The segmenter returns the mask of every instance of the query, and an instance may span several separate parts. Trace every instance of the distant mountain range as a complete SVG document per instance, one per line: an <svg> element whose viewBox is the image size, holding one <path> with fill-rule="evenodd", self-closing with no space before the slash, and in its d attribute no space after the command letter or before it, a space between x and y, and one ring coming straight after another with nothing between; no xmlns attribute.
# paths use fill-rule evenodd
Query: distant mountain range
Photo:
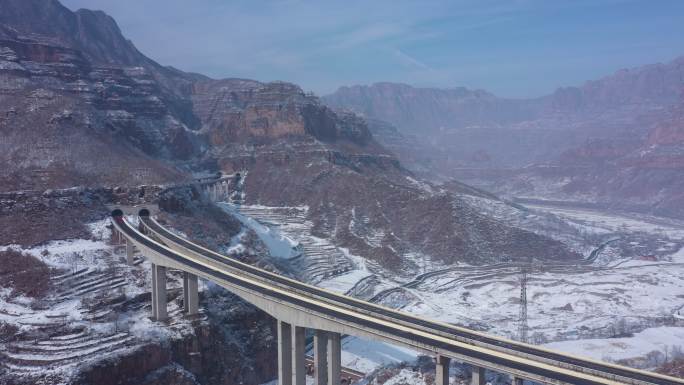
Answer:
<svg viewBox="0 0 684 385"><path fill-rule="evenodd" d="M365 116L386 121L409 133L415 134L463 129L474 126L483 127L509 126L525 122L562 115L577 115L587 117L613 109L631 108L633 114L676 103L681 95L684 72L684 56L665 64L657 64L631 69L620 70L613 75L594 81L589 81L579 87L558 88L552 95L531 99L514 99L500 98L486 91L463 88L422 88L396 83L378 83L368 86L357 85L339 88L335 93L323 97L326 103L334 107L349 109Z"/></svg>
<svg viewBox="0 0 684 385"><path fill-rule="evenodd" d="M417 88L403 84L379 83L368 86L343 87L322 99L333 108L356 112L373 122L386 122L396 127L396 132L386 138L381 131L376 133L377 139L395 152L407 167L437 180L456 178L503 195L552 199L588 201L615 207L638 209L672 215L683 215L681 189L682 174L680 129L684 87L684 56L667 63L621 70L610 76L575 87L560 88L550 95L533 99L503 99L482 90Z"/></svg>

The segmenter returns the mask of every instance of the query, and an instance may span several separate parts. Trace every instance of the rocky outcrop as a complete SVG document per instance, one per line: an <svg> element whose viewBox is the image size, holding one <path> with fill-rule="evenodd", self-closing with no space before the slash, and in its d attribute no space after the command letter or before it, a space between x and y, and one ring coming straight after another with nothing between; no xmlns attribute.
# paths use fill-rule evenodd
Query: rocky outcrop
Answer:
<svg viewBox="0 0 684 385"><path fill-rule="evenodd" d="M264 83L240 79L215 80L161 66L143 55L124 37L114 21L103 13L84 10L72 12L56 2L3 0L0 28L0 130L4 139L0 146L0 163L9 165L0 171L0 181L11 190L105 184L110 185L174 182L185 178L177 167L204 169L213 164L226 146L241 143L265 143L283 138L313 139L333 146L350 144L361 146L372 145L372 137L364 121L352 115L338 114L320 103L316 97L304 93L298 86L283 82Z"/></svg>
<svg viewBox="0 0 684 385"><path fill-rule="evenodd" d="M10 25L20 33L29 34L36 34L52 37L54 43L58 45L67 45L87 54L89 61L105 64L117 64L125 66L134 66L146 59L130 42L123 37L116 23L111 17L100 11L92 11L84 9L72 12L63 6L56 0L35 1L11 0L2 0L2 7L3 11L0 17L0 23Z"/></svg>
<svg viewBox="0 0 684 385"><path fill-rule="evenodd" d="M108 358L89 368L82 370L76 379L70 382L74 385L101 385L142 384L147 385L176 384L181 385L190 384L217 385L241 383L265 383L275 377L277 364L275 340L272 336L275 328L265 315L253 310L238 309L237 313L232 315L226 325L209 323L196 325L192 334L168 341L168 345L156 343L150 343L142 346L130 354ZM260 333L249 333L257 325L262 329Z"/></svg>
<svg viewBox="0 0 684 385"><path fill-rule="evenodd" d="M102 65L90 60L86 51L77 50L52 41L45 37L33 35L26 37L15 33L10 39L0 40L3 54L0 58L1 90L6 108L5 121L36 113L35 108L46 106L55 98L68 98L72 102L65 106L69 114L59 116L64 111L56 111L45 123L56 123L62 120L76 120L78 115L85 115L86 124L93 129L120 133L129 140L138 140L143 150L176 158L188 158L187 149L174 147L173 142L183 124L183 114L178 107L182 102L174 100L175 96L154 79L157 75L152 67L136 66L130 67ZM162 125L155 130L151 129L154 124ZM23 110L26 105L31 108Z"/></svg>
<svg viewBox="0 0 684 385"><path fill-rule="evenodd" d="M324 142L334 143L339 140L347 140L362 145L372 140L364 121L352 115L339 115L321 104L315 96L305 94L297 85L282 82L262 83L250 80L234 79L198 82L193 85L192 98L195 113L209 132L211 145L219 146L238 141L246 141L265 142L287 137L308 135Z"/></svg>

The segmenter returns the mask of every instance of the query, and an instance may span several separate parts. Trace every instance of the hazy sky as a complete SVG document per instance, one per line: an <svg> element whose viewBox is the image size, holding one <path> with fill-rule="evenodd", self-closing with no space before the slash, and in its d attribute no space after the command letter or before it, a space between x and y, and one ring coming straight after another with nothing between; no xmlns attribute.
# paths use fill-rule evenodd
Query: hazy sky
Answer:
<svg viewBox="0 0 684 385"><path fill-rule="evenodd" d="M104 10L117 20L125 36L131 39L141 51L162 64L215 77L245 77L264 81L281 80L294 82L319 94L330 93L341 85L368 84L379 81L401 82L421 86L482 88L503 96L515 97L536 96L551 92L558 86L580 84L584 81L613 73L617 69L670 60L684 54L684 1L579 0L435 1L374 0L314 1L285 0L275 1L240 0L61 0L71 9L86 8Z"/></svg>

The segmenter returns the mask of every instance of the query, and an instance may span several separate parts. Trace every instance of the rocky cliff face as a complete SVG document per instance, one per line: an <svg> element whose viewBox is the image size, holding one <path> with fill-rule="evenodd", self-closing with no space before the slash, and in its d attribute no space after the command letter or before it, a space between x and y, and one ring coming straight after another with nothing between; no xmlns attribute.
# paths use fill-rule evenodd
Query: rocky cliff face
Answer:
<svg viewBox="0 0 684 385"><path fill-rule="evenodd" d="M239 141L273 141L281 138L310 136L324 142L333 143L339 140L348 141L361 145L371 142L372 138L364 122L352 115L339 115L321 104L315 96L305 94L297 85L283 82L261 83L256 81L239 79L215 80L193 83L192 92L193 111L207 130L211 145L220 146Z"/></svg>
<svg viewBox="0 0 684 385"><path fill-rule="evenodd" d="M137 50L132 43L124 38L116 23L111 17L100 11L92 11L84 9L72 12L63 6L56 0L37 1L3 0L2 5L3 11L0 17L0 23L11 26L22 34L33 35L40 35L51 38L49 43L56 46L67 46L86 54L88 61L100 64L130 66L135 66L148 59Z"/></svg>
<svg viewBox="0 0 684 385"><path fill-rule="evenodd" d="M215 163L212 158L223 146L240 142L259 143L287 137L309 138L333 145L341 141L364 146L373 141L364 121L350 114L338 114L321 104L315 96L305 94L298 86L282 82L264 83L239 79L215 80L163 67L138 52L130 41L124 39L115 22L103 13L83 10L71 12L56 2L2 0L3 13L0 20L0 129L4 135L2 160L7 166L0 176L8 189L62 187L83 184L159 183L183 179L175 167L181 163L200 168Z"/></svg>
<svg viewBox="0 0 684 385"><path fill-rule="evenodd" d="M104 360L89 368L84 369L71 383L75 385L87 385L92 384L105 385L128 384L159 385L176 384L180 385L253 383L258 384L267 382L277 375L277 343L275 339L275 324L267 315L234 299L226 299L208 292L205 302L210 309L207 319L196 323L184 336L159 343L149 343L139 347L129 354L115 359ZM219 309L211 302L219 302L223 308Z"/></svg>
<svg viewBox="0 0 684 385"><path fill-rule="evenodd" d="M124 41L113 20L103 14L84 11L74 14L54 2L4 0L2 6L0 45L0 130L3 136L1 161L6 165L0 175L7 189L63 187L81 184L153 182L177 180L180 174L157 159L187 159L196 153L195 137L182 100L175 89L168 88L157 79L166 74L148 60L142 60L130 42Z"/></svg>

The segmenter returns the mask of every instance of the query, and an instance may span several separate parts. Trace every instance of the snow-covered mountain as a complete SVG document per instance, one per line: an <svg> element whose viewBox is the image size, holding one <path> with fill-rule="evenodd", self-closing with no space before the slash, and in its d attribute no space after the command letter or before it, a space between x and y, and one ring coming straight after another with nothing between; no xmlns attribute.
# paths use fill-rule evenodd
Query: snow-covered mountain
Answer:
<svg viewBox="0 0 684 385"><path fill-rule="evenodd" d="M633 220L635 229L612 225L625 219L538 206L526 207L454 180L438 186L423 179L439 157L456 162L451 147L436 148L417 131L408 133L382 121L367 121L356 114L335 110L293 83L211 78L165 67L144 56L125 38L112 18L98 11L70 11L54 0L0 0L0 185L0 259L0 344L0 382L74 384L189 384L262 383L275 377L273 319L207 282L201 287L201 316L189 319L179 313L179 276L170 272L170 323L165 325L149 321L149 265L139 257L133 266L124 265L122 248L112 236L106 219L111 205L160 204L159 218L165 225L212 249L297 279L410 312L513 337L516 325L519 264L534 264L530 276L530 319L537 342L610 337L671 324L683 278L675 268L681 264L681 223ZM467 130L483 133L481 144L515 127L530 134L517 153L495 152L521 163L542 143L565 142L560 129L539 140L535 133L549 129L524 122L561 122L570 109L580 130L589 130L594 114L584 108L601 100L611 107L623 89L603 95L589 88L531 101L501 100L485 92L460 89L434 92L403 87L396 123L415 116L415 122L434 117L429 108L448 114L435 125L459 118L460 129L430 131L437 141ZM409 364L384 365L417 358L414 352L354 339L344 340L344 365L374 373L372 383L431 383L425 359ZM217 171L238 176L228 201L214 202L187 183L196 174L215 175ZM680 137L675 126L659 126L647 142L657 148ZM503 161L480 147L465 162L483 163ZM638 296L642 288L662 294L660 305ZM668 88L661 92L639 92L660 104L669 97ZM479 120L500 131L485 131L473 126ZM635 102L648 116L654 104ZM643 315L621 322L633 309ZM680 338L668 328L657 335ZM414 174L406 164L424 167ZM431 154L410 152L412 145ZM416 111L404 108L419 100Z"/></svg>

